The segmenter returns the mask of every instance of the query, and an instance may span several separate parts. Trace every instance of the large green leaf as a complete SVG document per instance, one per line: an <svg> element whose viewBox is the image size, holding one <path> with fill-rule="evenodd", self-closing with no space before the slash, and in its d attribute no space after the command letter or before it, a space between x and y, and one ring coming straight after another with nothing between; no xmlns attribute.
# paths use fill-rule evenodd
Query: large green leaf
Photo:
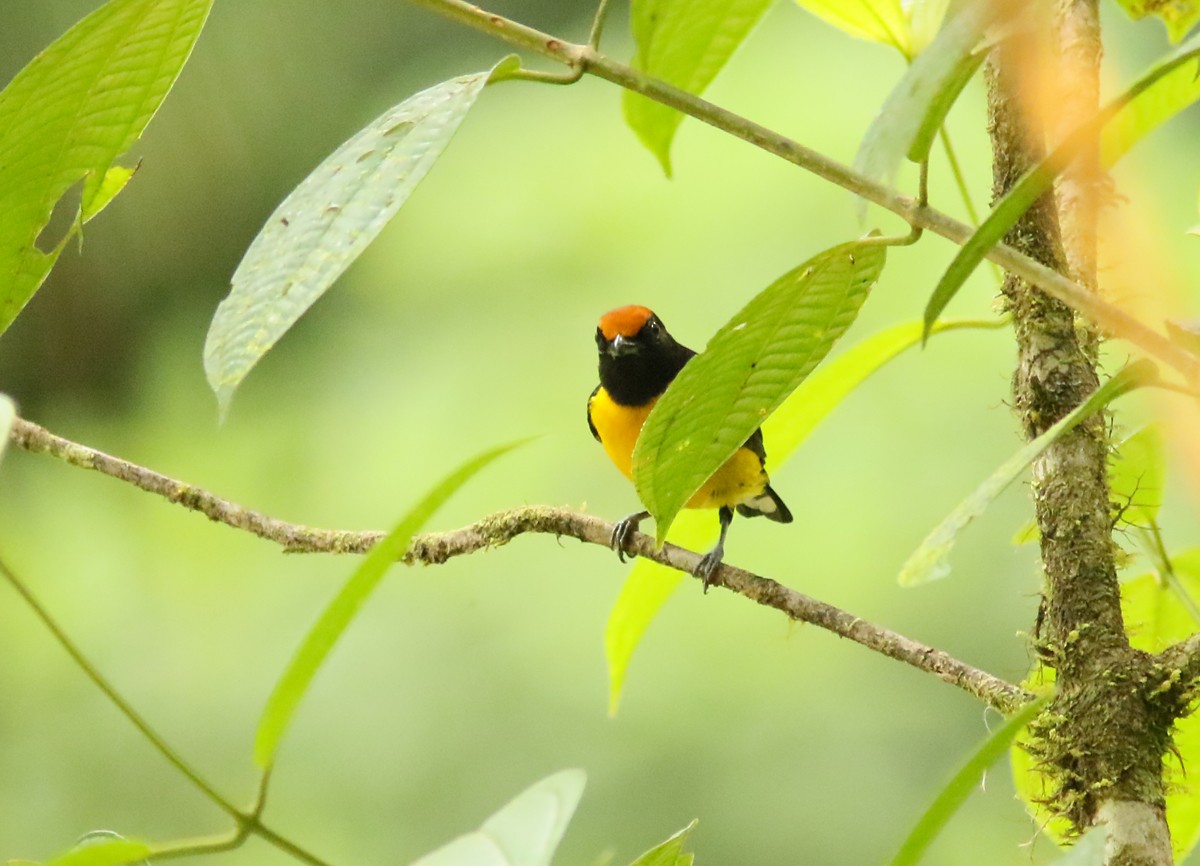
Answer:
<svg viewBox="0 0 1200 866"><path fill-rule="evenodd" d="M505 73L513 61L507 58L491 70L453 78L418 93L381 115L335 150L279 205L251 244L233 276L230 294L220 303L209 328L204 353L205 371L224 415L238 385L260 359L361 254L395 214L438 159L493 73Z"/></svg>
<svg viewBox="0 0 1200 866"><path fill-rule="evenodd" d="M709 85L771 4L772 0L634 0L631 4L631 27L637 46L633 65L650 75L694 94L700 94ZM660 161L667 176L671 174L670 151L671 143L683 116L679 111L627 90L622 97L626 120L641 141Z"/></svg>
<svg viewBox="0 0 1200 866"><path fill-rule="evenodd" d="M492 461L522 443L516 442L491 449L469 460L447 477L423 498L386 537L376 544L307 634L269 697L256 733L253 758L260 768L271 768L280 741L317 671L333 647L387 571L407 550L412 537L442 504L468 480Z"/></svg>
<svg viewBox="0 0 1200 866"><path fill-rule="evenodd" d="M0 94L0 332L5 331L46 278L74 227L56 242L37 243L57 204L80 181L82 192L74 226L96 214L128 180L130 171L113 163L133 145L160 106L186 62L207 17L212 0L111 0L75 25L28 64Z"/></svg>
<svg viewBox="0 0 1200 866"><path fill-rule="evenodd" d="M947 558L961 530L986 510L996 497L1048 447L1063 434L1119 396L1145 383L1155 370L1151 363L1143 361L1131 364L1102 385L1086 400L1038 437L1027 443L999 467L973 492L953 509L924 540L903 565L898 579L901 585L912 586L944 577L949 573Z"/></svg>
<svg viewBox="0 0 1200 866"><path fill-rule="evenodd" d="M912 57L913 53L909 21L903 10L900 0L795 0L800 6L830 24L852 36L893 46L907 57Z"/></svg>
<svg viewBox="0 0 1200 866"><path fill-rule="evenodd" d="M1102 130L1101 149L1108 168L1135 143L1163 122L1200 97L1200 82L1194 80L1192 62L1200 56L1200 39L1199 35L1150 68L1125 91L1105 105L1093 119L1084 123L1018 181L995 205L986 219L962 246L935 288L926 306L924 316L927 327L936 321L976 267L1038 198L1050 189L1055 179L1081 149L1093 141Z"/></svg>
<svg viewBox="0 0 1200 866"><path fill-rule="evenodd" d="M1124 8L1131 18L1137 20L1149 15L1156 15L1163 21L1171 41L1178 41L1194 26L1200 21L1200 0L1125 0L1117 0L1118 4Z"/></svg>
<svg viewBox="0 0 1200 866"><path fill-rule="evenodd" d="M987 0L974 0L942 28L928 48L918 55L889 95L864 136L855 159L856 168L870 177L891 181L905 157L917 162L926 158L933 140L946 115L963 88L982 62L984 55L973 53L987 27L1007 6Z"/></svg>
<svg viewBox="0 0 1200 866"><path fill-rule="evenodd" d="M684 851L692 833L698 822L694 819L691 823L665 841L646 852L636 859L630 866L692 866L694 859L694 855Z"/></svg>
<svg viewBox="0 0 1200 866"><path fill-rule="evenodd" d="M411 866L548 866L583 793L586 777L581 769L563 770L538 782L520 794L485 821L479 830L464 835L414 862Z"/></svg>
<svg viewBox="0 0 1200 866"><path fill-rule="evenodd" d="M774 473L825 417L870 375L922 338L921 322L899 324L874 335L821 366L808 377L762 425L769 472ZM653 619L684 578L680 572L641 557L634 564L609 615L605 633L605 648L609 679L609 714L616 715L631 658ZM666 539L686 549L701 550L711 545L717 537L717 524L711 513L684 511L677 517ZM934 333L962 329L993 329L1004 325L1000 319L990 321L958 320L939 322Z"/></svg>
<svg viewBox="0 0 1200 866"><path fill-rule="evenodd" d="M1148 653L1156 654L1196 633L1200 627L1179 595L1159 573L1150 573L1122 583L1122 613L1131 646ZM1194 771L1200 758L1200 716L1194 713L1177 720L1172 733L1173 748L1164 758L1167 819L1176 863L1182 863L1200 842L1200 780ZM1064 819L1050 813L1045 804L1048 799L1047 780L1018 741L1012 752L1015 787L1035 823L1048 836L1060 845L1071 841L1071 827ZM1193 598L1200 597L1200 547L1171 557L1170 563L1179 587ZM1031 676L1031 681L1053 682L1053 670L1038 667Z"/></svg>
<svg viewBox="0 0 1200 866"><path fill-rule="evenodd" d="M854 320L872 285L880 277L885 259L885 247L868 239L837 246L820 254L775 281L752 300L712 337L705 352L689 361L651 411L633 451L633 475L640 498L655 519L660 542L683 505L789 395L807 377Z"/></svg>
<svg viewBox="0 0 1200 866"><path fill-rule="evenodd" d="M1047 701L1043 698L1028 704L1011 717L985 740L939 793L918 821L891 862L890 866L911 866L917 862L968 797L979 785L989 767L1003 755L1015 738L1042 709Z"/></svg>

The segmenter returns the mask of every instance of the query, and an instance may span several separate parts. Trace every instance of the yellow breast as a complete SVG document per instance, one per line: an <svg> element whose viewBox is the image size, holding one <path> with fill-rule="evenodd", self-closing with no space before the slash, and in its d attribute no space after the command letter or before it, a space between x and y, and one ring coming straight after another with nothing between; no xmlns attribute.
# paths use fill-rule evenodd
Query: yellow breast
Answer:
<svg viewBox="0 0 1200 866"><path fill-rule="evenodd" d="M618 405L604 388L599 388L588 403L589 417L609 458L626 477L632 480L632 453L642 426L654 404L654 400L645 406L633 407ZM766 487L768 480L758 455L742 447L700 488L687 504L687 508L708 508L731 507L759 496Z"/></svg>

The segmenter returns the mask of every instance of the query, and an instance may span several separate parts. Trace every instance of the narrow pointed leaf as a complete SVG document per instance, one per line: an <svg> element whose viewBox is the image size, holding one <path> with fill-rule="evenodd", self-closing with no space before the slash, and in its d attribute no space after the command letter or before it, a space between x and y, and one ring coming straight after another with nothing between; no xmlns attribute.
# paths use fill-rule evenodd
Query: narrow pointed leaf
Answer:
<svg viewBox="0 0 1200 866"><path fill-rule="evenodd" d="M982 62L983 56L972 54L987 27L1007 6L985 0L974 0L944 26L927 49L917 56L890 94L864 136L855 159L855 167L870 177L891 182L905 157L918 162L926 157L933 140L946 115L963 88Z"/></svg>
<svg viewBox="0 0 1200 866"><path fill-rule="evenodd" d="M699 488L724 463L811 372L851 324L885 264L885 246L866 240L840 245L818 255L781 277L758 295L713 336L705 352L689 361L651 411L634 448L633 473L640 498L655 520L660 543L678 512Z"/></svg>
<svg viewBox="0 0 1200 866"><path fill-rule="evenodd" d="M633 0L631 7L631 26L637 47L633 65L648 74L694 94L702 93L761 18L773 0ZM626 120L640 140L659 160L666 174L671 175L670 146L683 116L679 111L627 90L622 97Z"/></svg>
<svg viewBox="0 0 1200 866"><path fill-rule="evenodd" d="M904 564L898 579L901 585L912 586L944 577L950 572L947 558L961 530L977 517L1051 444L1063 434L1119 396L1145 383L1153 373L1154 367L1148 362L1135 362L1118 373L1096 390L1090 397L1037 438L1026 444L1007 460L970 495L960 503L925 539Z"/></svg>
<svg viewBox="0 0 1200 866"><path fill-rule="evenodd" d="M81 222L85 224L99 214L121 192L138 169L140 163L135 167L113 166L106 172L100 184L96 187L94 195L87 201L82 203L80 216Z"/></svg>
<svg viewBox="0 0 1200 866"><path fill-rule="evenodd" d="M493 815L476 831L460 837L414 862L411 866L548 866L583 793L586 777L582 770L570 769L551 775L527 789Z"/></svg>
<svg viewBox="0 0 1200 866"><path fill-rule="evenodd" d="M825 417L875 371L921 340L922 323L910 321L879 332L821 366L803 382L762 425L769 473L775 473ZM609 616L605 632L605 649L609 679L609 714L616 716L631 658L651 623L684 578L680 572L641 557L634 563ZM711 513L684 511L676 518L666 540L690 550L705 550L717 539L717 523ZM935 333L960 329L993 329L1003 326L1003 321L954 320L937 323Z"/></svg>
<svg viewBox="0 0 1200 866"><path fill-rule="evenodd" d="M5 331L46 278L64 244L56 243L46 253L36 245L58 201L76 184L83 181L82 209L86 215L98 213L97 203L115 196L113 164L140 136L181 72L208 15L211 0L112 0L77 23L23 68L0 94L0 332Z"/></svg>
<svg viewBox="0 0 1200 866"><path fill-rule="evenodd" d="M1043 708L1046 702L1044 698L1032 702L1021 709L985 740L942 790L919 820L891 862L890 866L911 866L919 861L926 850L970 795L980 784L987 769L1006 752L1016 736Z"/></svg>
<svg viewBox="0 0 1200 866"><path fill-rule="evenodd" d="M918 54L931 44L942 26L949 6L949 0L913 0L909 8L908 16L910 20L912 48L914 54Z"/></svg>
<svg viewBox="0 0 1200 866"><path fill-rule="evenodd" d="M230 294L220 303L209 328L204 353L205 371L224 415L238 385L260 359L361 254L395 214L438 159L488 81L492 71L484 71L444 81L409 98L381 115L335 150L276 209L251 244L233 276Z"/></svg>
<svg viewBox="0 0 1200 866"><path fill-rule="evenodd" d="M447 477L421 500L386 537L376 544L307 634L269 698L257 730L254 748L254 760L263 770L271 767L280 741L316 673L333 647L387 571L408 549L412 537L442 504L468 480L491 462L522 443L515 442L489 450L468 461Z"/></svg>
<svg viewBox="0 0 1200 866"><path fill-rule="evenodd" d="M692 833L699 821L693 819L691 823L662 843L649 850L636 859L630 866L692 866L694 855L684 851Z"/></svg>
<svg viewBox="0 0 1200 866"><path fill-rule="evenodd" d="M900 0L795 0L800 6L835 27L852 36L893 46L907 57L911 57L913 53L908 19L903 10Z"/></svg>
<svg viewBox="0 0 1200 866"><path fill-rule="evenodd" d="M1018 181L994 207L992 211L960 249L935 288L925 308L924 317L927 327L936 321L976 267L1030 207L1051 188L1055 179L1081 149L1089 144L1102 131L1101 150L1105 166L1110 167L1135 143L1159 125L1200 97L1200 83L1194 80L1194 65L1200 57L1200 37L1196 37L1154 65L1126 90L1103 107L1092 120L1084 123Z"/></svg>
<svg viewBox="0 0 1200 866"><path fill-rule="evenodd" d="M1132 19L1137 20L1149 15L1155 15L1162 20L1167 30L1169 39L1173 42L1177 41L1187 34L1191 28L1200 22L1200 0L1171 0L1167 2L1160 0L1116 0Z"/></svg>

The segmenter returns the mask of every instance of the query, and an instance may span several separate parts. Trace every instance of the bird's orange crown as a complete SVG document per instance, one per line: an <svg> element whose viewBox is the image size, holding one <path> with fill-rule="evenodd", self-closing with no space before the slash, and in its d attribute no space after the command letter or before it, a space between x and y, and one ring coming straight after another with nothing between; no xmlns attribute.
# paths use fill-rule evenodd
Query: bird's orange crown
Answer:
<svg viewBox="0 0 1200 866"><path fill-rule="evenodd" d="M600 330L606 340L612 340L618 335L628 338L634 338L654 313L649 309L639 305L628 305L610 311L602 316L599 323Z"/></svg>

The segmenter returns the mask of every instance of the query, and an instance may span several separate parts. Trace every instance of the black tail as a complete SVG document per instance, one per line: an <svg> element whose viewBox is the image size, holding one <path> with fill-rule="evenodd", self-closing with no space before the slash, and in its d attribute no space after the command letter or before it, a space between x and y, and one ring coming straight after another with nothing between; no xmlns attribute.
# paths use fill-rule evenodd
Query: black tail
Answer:
<svg viewBox="0 0 1200 866"><path fill-rule="evenodd" d="M737 506L738 513L746 517L764 516L774 521L786 524L793 521L793 515L776 492L769 485L755 498Z"/></svg>

